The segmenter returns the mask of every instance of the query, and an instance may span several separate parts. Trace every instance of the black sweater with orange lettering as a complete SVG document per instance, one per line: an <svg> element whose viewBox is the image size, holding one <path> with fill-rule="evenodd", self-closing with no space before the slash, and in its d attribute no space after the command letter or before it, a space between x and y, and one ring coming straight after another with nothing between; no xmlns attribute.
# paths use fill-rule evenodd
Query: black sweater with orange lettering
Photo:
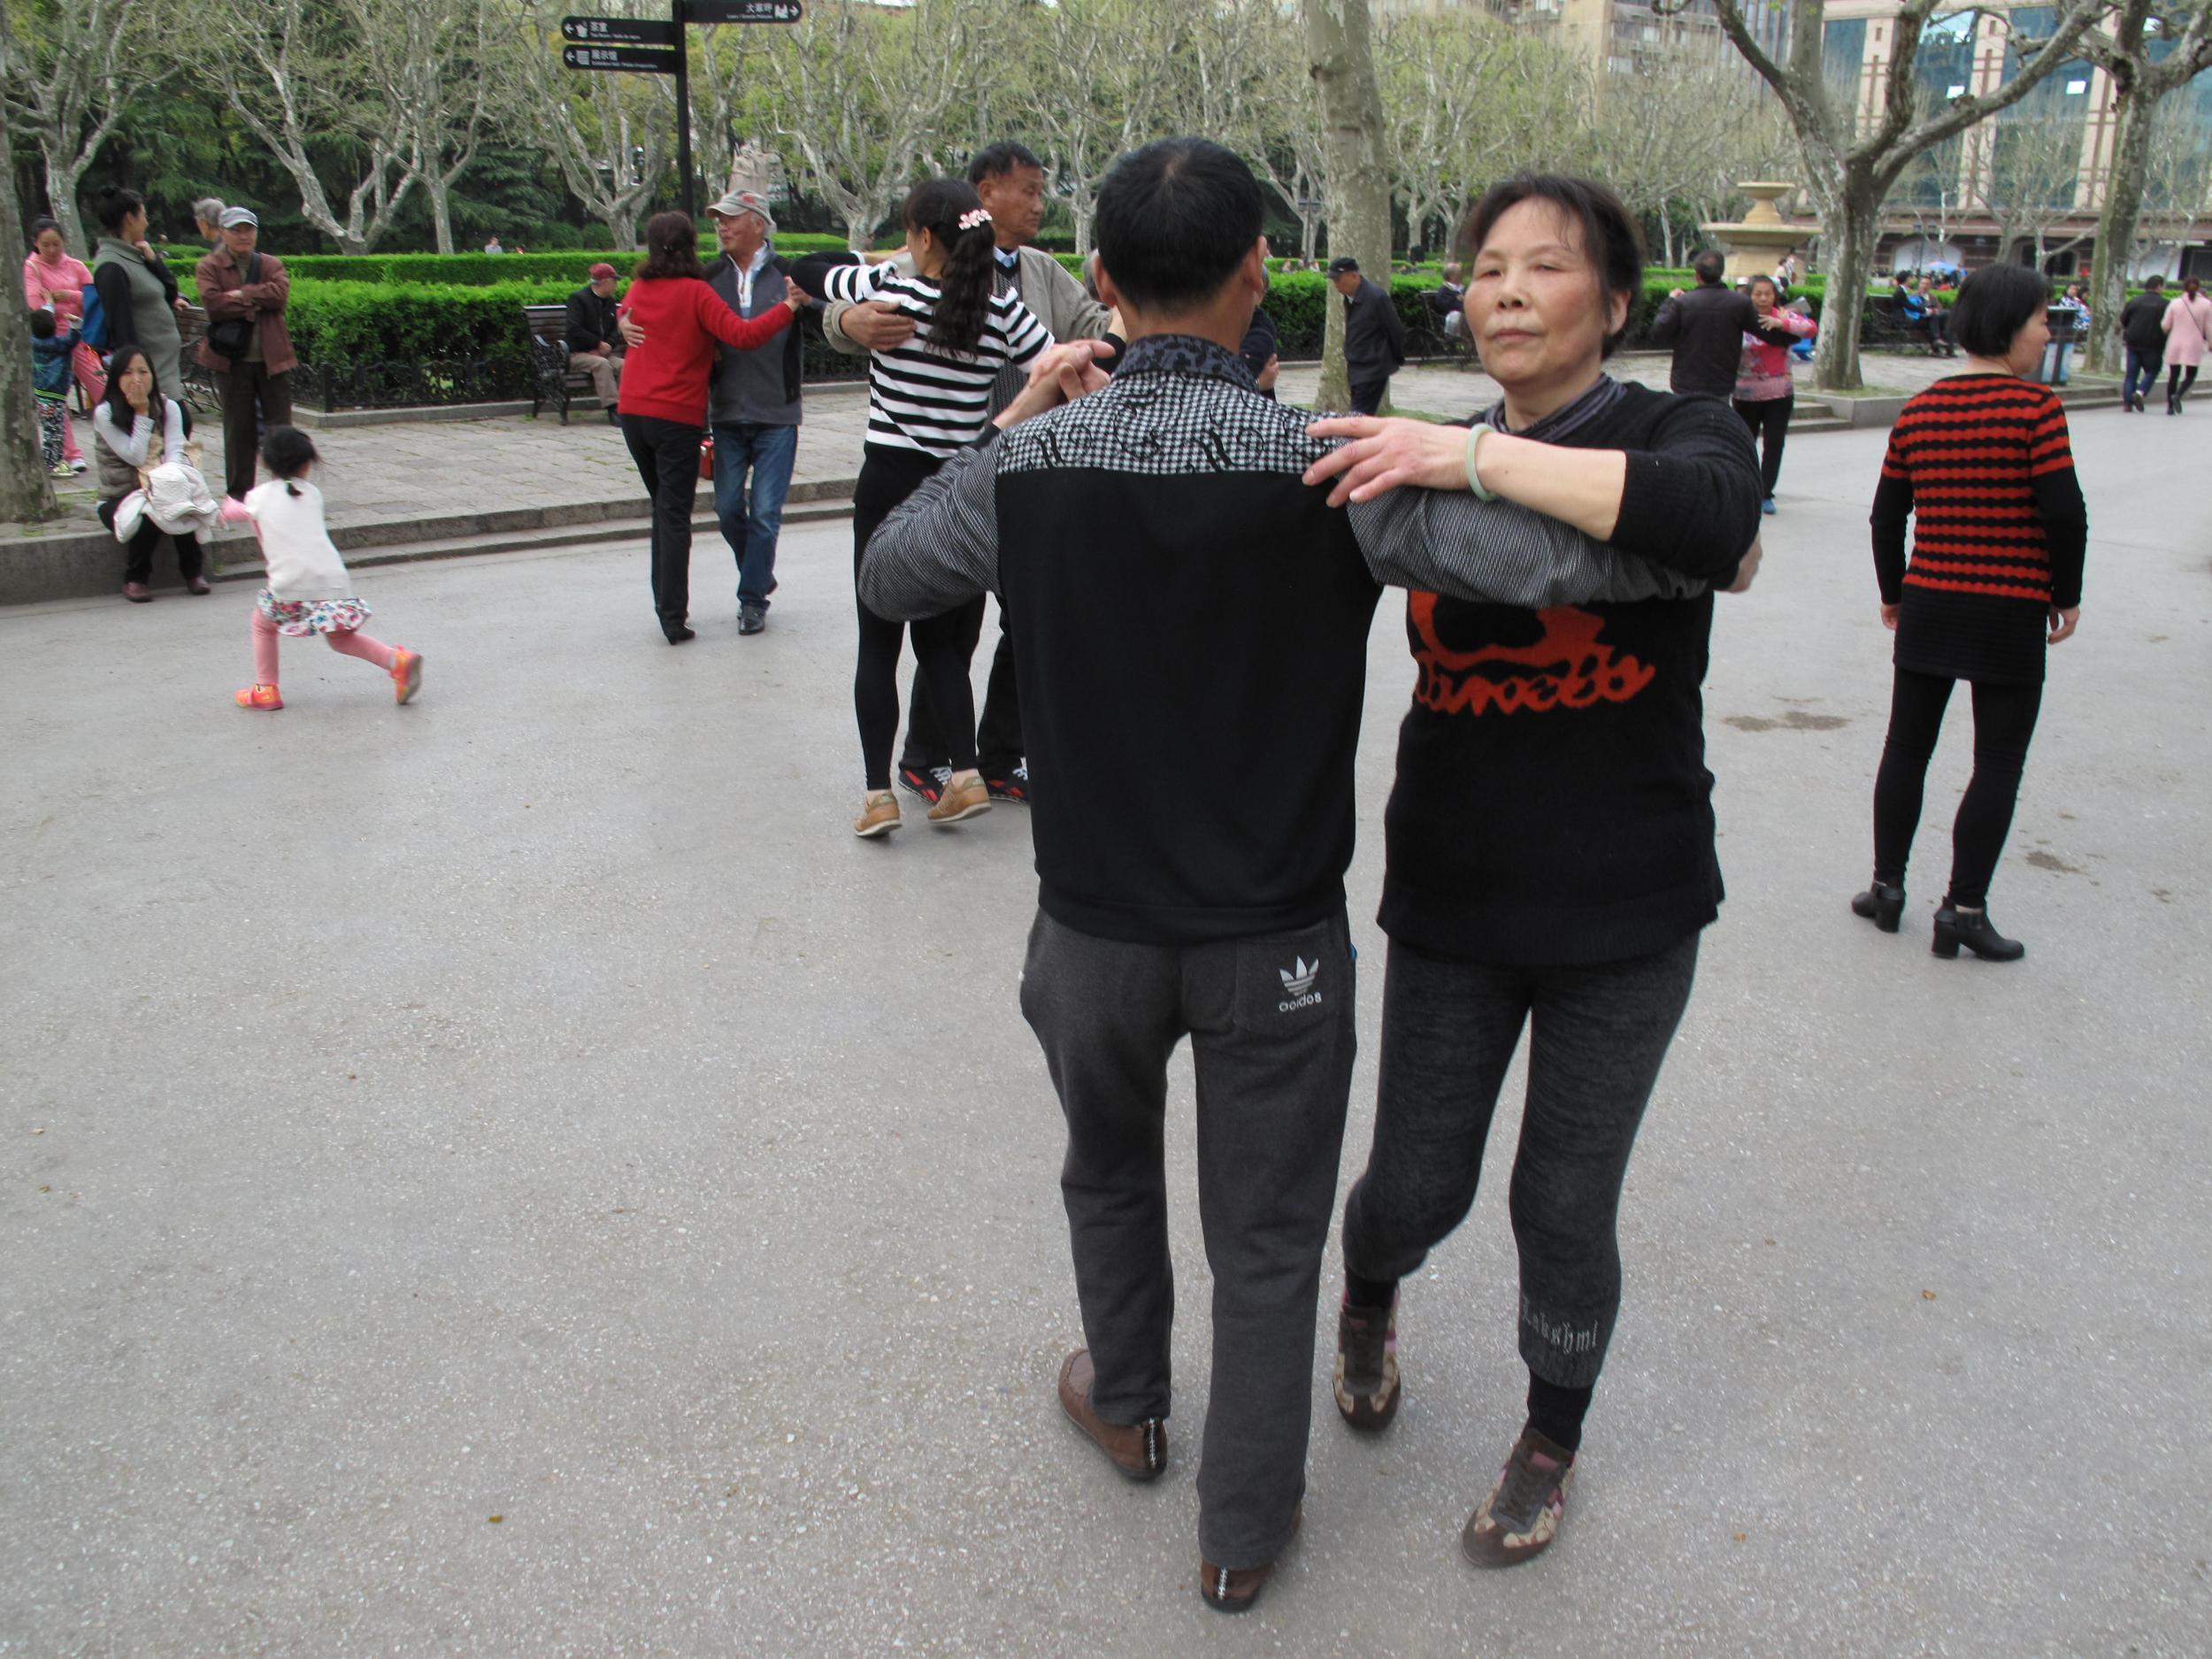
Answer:
<svg viewBox="0 0 2212 1659"><path fill-rule="evenodd" d="M1715 920L1723 892L1702 732L1702 697L1714 598L1520 608L1414 593L1408 597L1408 634L1417 671L1412 703L1401 726L1395 781L1386 813L1387 862L1379 922L1394 943L1455 960L1532 965L1602 963L1658 952ZM1622 514L1610 544L1724 585L1758 531L1760 488L1756 462L1742 422L1724 402L1606 382L1583 400L1527 429L1525 435L1567 446L1629 453Z"/></svg>
<svg viewBox="0 0 2212 1659"><path fill-rule="evenodd" d="M2039 684L2043 680L2048 612L2080 604L2086 535L2085 507L2074 468L2062 404L2049 388L2006 375L1975 373L1941 380L1909 400L1893 427L1871 513L1874 560L1883 603L1901 605L1893 659L1898 666L1921 672L1992 683ZM1910 563L1904 549L1908 516L1914 521Z"/></svg>

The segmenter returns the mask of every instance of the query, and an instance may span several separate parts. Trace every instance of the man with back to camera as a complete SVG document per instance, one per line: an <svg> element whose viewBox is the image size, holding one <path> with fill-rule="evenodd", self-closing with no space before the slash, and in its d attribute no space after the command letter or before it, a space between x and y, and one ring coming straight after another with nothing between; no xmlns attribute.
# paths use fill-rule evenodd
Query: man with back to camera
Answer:
<svg viewBox="0 0 2212 1659"><path fill-rule="evenodd" d="M1087 1343L1063 1363L1057 1390L1063 1411L1127 1479L1149 1481L1166 1467L1172 1296L1162 1141L1169 1056L1186 1034L1194 1044L1202 1225L1214 1282L1211 1387L1199 1485L1202 1598L1224 1612L1251 1607L1301 1521L1321 1251L1329 1228L1355 1046L1353 953L1342 887L1355 834L1354 772L1373 610L1386 583L1528 606L1704 592L1704 586L1522 508L1463 490L1399 488L1339 512L1302 475L1333 446L1308 435L1309 414L1262 399L1237 351L1267 280L1262 190L1246 162L1217 144L1187 137L1148 144L1118 162L1098 196L1101 296L1124 316L1130 345L1110 383L1083 342L1055 347L978 447L951 459L888 518L868 545L860 598L883 617L922 618L994 589L1010 617L1033 767L1038 902L1020 988L1069 1128L1061 1181ZM1612 534L1626 547L1665 552L1663 514L1622 515ZM1501 439L1509 457L1549 448L1496 433L1469 440L1471 471L1486 472Z"/></svg>
<svg viewBox="0 0 2212 1659"><path fill-rule="evenodd" d="M1650 334L1652 343L1674 348L1669 388L1677 393L1694 393L1727 399L1733 395L1747 333L1785 349L1796 344L1796 335L1761 319L1748 293L1723 287L1724 258L1717 250L1704 250L1691 261L1697 285L1693 290L1673 289L1655 317Z"/></svg>
<svg viewBox="0 0 2212 1659"><path fill-rule="evenodd" d="M2144 293L2127 302L2121 313L2121 331L2124 352L2123 411L2144 411L2146 394L2154 386L2163 365L2165 335L2161 326L2167 303L2163 275L2154 273L2145 279Z"/></svg>
<svg viewBox="0 0 2212 1659"><path fill-rule="evenodd" d="M1370 415L1378 413L1386 396L1390 377L1405 362L1407 329L1386 288L1363 276L1356 258L1344 254L1330 260L1327 278L1344 302L1344 351L1351 405L1356 413Z"/></svg>
<svg viewBox="0 0 2212 1659"><path fill-rule="evenodd" d="M1111 315L1055 257L1033 244L1040 228L1044 205L1044 172L1039 158L1018 142L1004 140L979 150L966 172L991 219L998 263L997 292L1013 291L1059 342L1102 339L1107 334ZM1025 805L1029 795L1015 657L1002 611L1001 630L976 733L979 764L992 800ZM920 676L911 688L904 744L896 773L901 787L934 805L949 772L948 745ZM833 348L849 352L897 349L913 334L913 319L887 301L831 303L823 311L824 337ZM1023 370L1008 369L994 388L989 407L995 415L1022 389L1026 378ZM981 628L979 602L975 626Z"/></svg>

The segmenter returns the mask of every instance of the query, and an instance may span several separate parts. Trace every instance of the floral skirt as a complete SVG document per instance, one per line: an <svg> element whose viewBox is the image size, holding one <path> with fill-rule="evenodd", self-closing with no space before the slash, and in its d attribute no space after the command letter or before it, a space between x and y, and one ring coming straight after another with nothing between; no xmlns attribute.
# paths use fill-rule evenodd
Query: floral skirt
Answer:
<svg viewBox="0 0 2212 1659"><path fill-rule="evenodd" d="M371 615L371 607L357 597L309 601L285 601L277 599L265 587L256 598L258 610L283 634L296 636L357 631Z"/></svg>

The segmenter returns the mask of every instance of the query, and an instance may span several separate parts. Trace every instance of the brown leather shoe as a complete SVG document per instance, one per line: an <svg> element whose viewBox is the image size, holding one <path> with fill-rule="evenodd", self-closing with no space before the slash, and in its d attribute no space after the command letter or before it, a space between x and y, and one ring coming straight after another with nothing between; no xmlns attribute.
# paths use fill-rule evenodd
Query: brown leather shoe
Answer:
<svg viewBox="0 0 2212 1659"><path fill-rule="evenodd" d="M204 574L196 574L185 580L188 593L196 596L206 596L213 591L211 582Z"/></svg>
<svg viewBox="0 0 2212 1659"><path fill-rule="evenodd" d="M1271 1575L1275 1563L1248 1569L1220 1568L1202 1556L1198 1588L1202 1600L1217 1610L1237 1614L1250 1609ZM1292 1532L1294 1538L1302 1523L1302 1505L1294 1513Z"/></svg>
<svg viewBox="0 0 2212 1659"><path fill-rule="evenodd" d="M127 581L122 588L123 595L128 602L142 603L150 602L154 596L148 584L135 581Z"/></svg>
<svg viewBox="0 0 2212 1659"><path fill-rule="evenodd" d="M1095 1371L1087 1349L1078 1349L1065 1360L1058 1382L1058 1397L1065 1415L1104 1452L1121 1474L1134 1481L1150 1481L1164 1471L1167 1460L1167 1435L1164 1418L1152 1417L1133 1425L1114 1425L1100 1417L1091 1405Z"/></svg>

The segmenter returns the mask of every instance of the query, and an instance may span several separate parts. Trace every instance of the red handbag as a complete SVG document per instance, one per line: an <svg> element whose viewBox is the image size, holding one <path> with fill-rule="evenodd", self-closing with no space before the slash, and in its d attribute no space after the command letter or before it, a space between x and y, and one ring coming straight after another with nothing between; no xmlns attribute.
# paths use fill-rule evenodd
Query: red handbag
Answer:
<svg viewBox="0 0 2212 1659"><path fill-rule="evenodd" d="M702 480L711 480L714 472L714 438L710 433L702 439L699 454L699 475Z"/></svg>

